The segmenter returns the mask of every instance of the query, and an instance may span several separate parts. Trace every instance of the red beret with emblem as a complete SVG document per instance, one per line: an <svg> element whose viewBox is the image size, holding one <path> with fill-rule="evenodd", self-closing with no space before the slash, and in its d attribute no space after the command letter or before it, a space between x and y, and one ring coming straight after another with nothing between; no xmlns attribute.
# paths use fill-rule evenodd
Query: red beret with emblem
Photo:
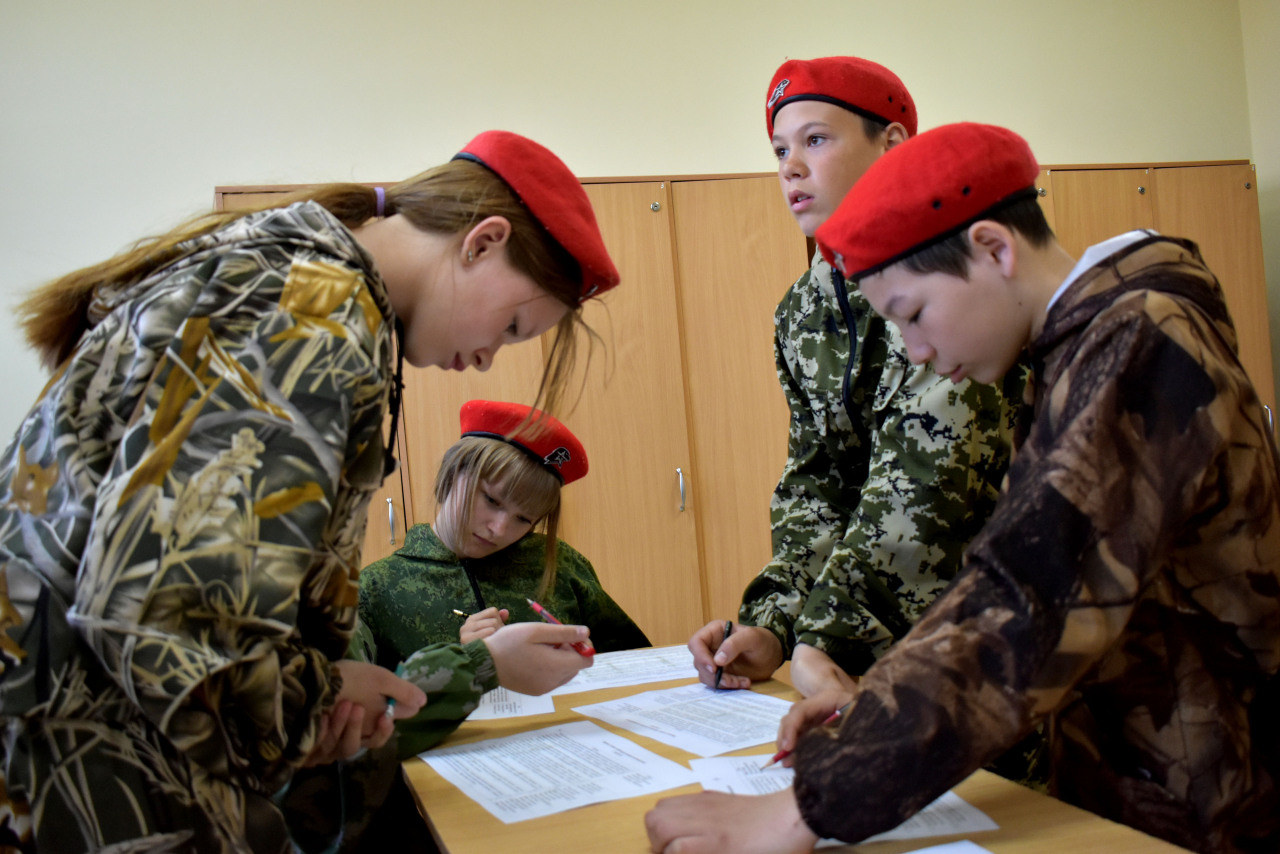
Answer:
<svg viewBox="0 0 1280 854"><path fill-rule="evenodd" d="M581 478L588 472L588 462L584 447L574 434L556 418L523 404L480 400L470 400L463 405L460 412L461 437L477 436L502 440L522 450L566 484Z"/></svg>
<svg viewBox="0 0 1280 854"><path fill-rule="evenodd" d="M889 123L898 122L904 126L909 137L917 133L917 111L912 97L898 76L880 64L856 57L837 56L805 60L788 60L777 69L770 84L766 105L766 121L768 132L772 138L775 115L784 106L797 100L816 100L831 103L863 116Z"/></svg>
<svg viewBox="0 0 1280 854"><path fill-rule="evenodd" d="M895 146L876 161L848 193L835 212L814 233L823 256L849 280L870 275L959 232L1007 204L1035 196L1039 167L1027 142L1017 134L1003 127L973 123L958 123L935 128Z"/></svg>
<svg viewBox="0 0 1280 854"><path fill-rule="evenodd" d="M582 273L581 300L596 296L616 286L620 280L617 270L608 254L589 200L578 179L554 153L532 140L511 132L494 130L479 134L452 158L470 160L486 167L501 178L562 247L578 262Z"/></svg>

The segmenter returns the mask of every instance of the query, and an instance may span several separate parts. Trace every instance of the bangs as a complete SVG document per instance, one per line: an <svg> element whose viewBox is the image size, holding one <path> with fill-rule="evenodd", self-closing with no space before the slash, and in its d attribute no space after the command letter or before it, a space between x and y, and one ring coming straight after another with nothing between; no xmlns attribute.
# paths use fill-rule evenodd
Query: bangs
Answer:
<svg viewBox="0 0 1280 854"><path fill-rule="evenodd" d="M519 448L501 440L477 436L468 436L461 439L446 453L436 482L436 497L438 502L444 501L460 475L464 475L468 493L462 506L470 508L471 496L482 481L497 493L495 497L518 508L536 523L542 521L558 506L561 486L559 479Z"/></svg>

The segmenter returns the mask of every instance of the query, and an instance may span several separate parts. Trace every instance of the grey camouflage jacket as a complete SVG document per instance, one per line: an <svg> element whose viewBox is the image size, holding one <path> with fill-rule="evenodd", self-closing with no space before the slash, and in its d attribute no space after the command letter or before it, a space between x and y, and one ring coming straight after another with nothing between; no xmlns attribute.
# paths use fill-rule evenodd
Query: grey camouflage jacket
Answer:
<svg viewBox="0 0 1280 854"><path fill-rule="evenodd" d="M837 728L808 732L796 747L796 793L803 817L816 832L853 842L898 823L997 754L1039 720L1049 724L1052 782L1062 798L1178 844L1207 852L1280 851L1280 683L1280 469L1262 405L1236 357L1236 338L1219 286L1192 243L1151 235L1094 265L1066 289L1031 348L1035 381L1033 416L1024 419L1006 490L989 522L966 553L964 572L915 627L862 677L855 701Z"/></svg>
<svg viewBox="0 0 1280 854"><path fill-rule="evenodd" d="M822 649L849 673L861 673L918 619L919 615L957 573L962 551L992 509L1008 459L1013 412L999 389L965 381L957 385L925 366L911 366L898 330L877 316L857 289L836 288L830 266L817 254L811 267L786 293L775 313L777 370L790 410L789 455L770 505L774 556L745 590L739 621L771 629L781 640L788 658L797 641ZM1021 371L1009 398L1019 400Z"/></svg>

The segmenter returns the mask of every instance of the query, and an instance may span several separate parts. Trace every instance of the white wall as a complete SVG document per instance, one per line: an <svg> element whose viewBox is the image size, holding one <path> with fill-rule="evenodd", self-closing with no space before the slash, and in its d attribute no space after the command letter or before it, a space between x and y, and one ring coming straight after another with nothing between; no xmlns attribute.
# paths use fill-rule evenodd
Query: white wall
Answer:
<svg viewBox="0 0 1280 854"><path fill-rule="evenodd" d="M1280 4L1272 0L1240 0L1253 157L1256 163L1265 260L1268 282L1270 319L1276 377L1280 380L1280 50Z"/></svg>
<svg viewBox="0 0 1280 854"><path fill-rule="evenodd" d="M1255 158L1264 184L1270 267L1276 270L1278 175L1275 51L1280 29L1271 0L968 0L777 2L734 0L399 2L332 0L118 0L108 3L0 0L0 305L8 308L38 282L96 260L209 204L215 184L398 179L445 159L479 130L498 126L527 134L552 147L582 176L757 172L772 168L762 120L765 89L782 59L854 52L887 63L903 77L918 101L923 128L961 119L1008 124L1027 137L1043 163L1075 163ZM45 380L10 320L0 323L0 437L8 436ZM1241 13L1265 28L1242 36ZM1251 132L1251 107L1272 133Z"/></svg>

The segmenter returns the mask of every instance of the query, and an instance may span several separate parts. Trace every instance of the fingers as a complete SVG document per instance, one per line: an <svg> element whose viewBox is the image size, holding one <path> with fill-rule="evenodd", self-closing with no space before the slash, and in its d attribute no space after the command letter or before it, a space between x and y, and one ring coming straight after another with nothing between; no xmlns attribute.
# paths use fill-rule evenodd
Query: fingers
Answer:
<svg viewBox="0 0 1280 854"><path fill-rule="evenodd" d="M326 764L353 754L360 749L364 717L362 708L357 704L345 699L337 701L332 708L320 718L318 735L315 743L303 763L305 767Z"/></svg>
<svg viewBox="0 0 1280 854"><path fill-rule="evenodd" d="M351 704L351 711L345 727L339 733L339 738L334 754L334 759L348 758L358 752L361 748L364 735L364 728L366 717L364 708L357 704Z"/></svg>
<svg viewBox="0 0 1280 854"><path fill-rule="evenodd" d="M711 664L711 660L723 637L724 620L716 620L708 623L694 633L690 638L687 644L694 657L696 667L701 671L706 665Z"/></svg>
<svg viewBox="0 0 1280 854"><path fill-rule="evenodd" d="M460 630L460 639L463 644L489 637L505 624L509 615L508 609L501 609L490 607L474 614L467 618Z"/></svg>
<svg viewBox="0 0 1280 854"><path fill-rule="evenodd" d="M395 700L392 716L393 721L415 716L427 702L426 694L414 684L383 669L386 676L378 689L384 698Z"/></svg>
<svg viewBox="0 0 1280 854"><path fill-rule="evenodd" d="M708 623L692 635L687 645L694 657L694 666L700 681L707 686L716 686L715 674L718 669L724 668L718 686L722 689L738 689L750 687L751 679L733 673L729 667L737 656L735 649L733 633L727 641L724 637L724 620L715 620ZM734 625L732 631L737 633L741 627ZM723 652L725 660L721 661Z"/></svg>
<svg viewBox="0 0 1280 854"><path fill-rule="evenodd" d="M830 718L832 714L846 706L852 699L853 694L843 691L831 691L817 695L794 704L780 722L777 743L778 749L790 751L794 749L799 737L811 729L822 724ZM782 761L785 766L790 767L791 763L790 758Z"/></svg>
<svg viewBox="0 0 1280 854"><path fill-rule="evenodd" d="M500 684L511 690L534 695L542 694L568 681L584 668L592 664L594 658L582 654L573 648L573 644L585 645L589 634L587 627L526 623L518 623L506 627L484 641L492 655Z"/></svg>
<svg viewBox="0 0 1280 854"><path fill-rule="evenodd" d="M724 841L717 837L715 830L707 827L707 808L711 804L703 796L707 793L661 799L645 817L645 824L652 851L661 854L698 854L729 850L720 844Z"/></svg>
<svg viewBox="0 0 1280 854"><path fill-rule="evenodd" d="M380 748L389 740L394 731L394 725L391 718L384 714L375 716L375 725L372 733L365 737L362 741L362 746L371 749Z"/></svg>
<svg viewBox="0 0 1280 854"><path fill-rule="evenodd" d="M554 645L565 645L589 641L589 631L586 626L568 625L558 625L542 623L522 623L508 627L507 631L518 630L527 642Z"/></svg>

